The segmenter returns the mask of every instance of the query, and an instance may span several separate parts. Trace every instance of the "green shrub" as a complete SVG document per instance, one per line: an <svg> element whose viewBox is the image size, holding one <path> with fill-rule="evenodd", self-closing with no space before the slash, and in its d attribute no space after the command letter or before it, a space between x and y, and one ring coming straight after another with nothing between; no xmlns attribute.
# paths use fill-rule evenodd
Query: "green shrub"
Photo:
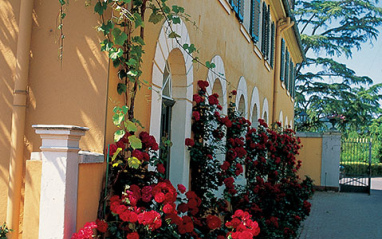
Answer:
<svg viewBox="0 0 382 239"><path fill-rule="evenodd" d="M341 162L341 166L345 167L344 168L344 172L346 178L346 176L359 175L368 175L368 165L370 164L363 162ZM371 166L371 176L373 177L382 176L382 163L372 163Z"/></svg>

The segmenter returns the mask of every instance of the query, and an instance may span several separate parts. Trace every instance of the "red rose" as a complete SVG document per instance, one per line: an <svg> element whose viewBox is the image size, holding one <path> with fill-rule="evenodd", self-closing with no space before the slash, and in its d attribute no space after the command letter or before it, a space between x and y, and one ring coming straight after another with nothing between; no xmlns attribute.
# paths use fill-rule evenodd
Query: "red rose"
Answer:
<svg viewBox="0 0 382 239"><path fill-rule="evenodd" d="M223 165L221 165L221 169L225 171L228 170L229 166L230 168L230 163L228 161L224 161Z"/></svg>
<svg viewBox="0 0 382 239"><path fill-rule="evenodd" d="M192 113L192 117L193 117L195 121L199 121L200 119L200 113L197 111L193 111Z"/></svg>
<svg viewBox="0 0 382 239"><path fill-rule="evenodd" d="M193 101L197 103L198 104L202 102L203 101L202 96L201 98L198 94L194 94L193 97Z"/></svg>
<svg viewBox="0 0 382 239"><path fill-rule="evenodd" d="M114 154L117 150L118 146L114 144L113 144L109 146L109 152L110 156L113 156Z"/></svg>
<svg viewBox="0 0 382 239"><path fill-rule="evenodd" d="M234 89L231 93L233 94L231 95L237 95L237 91L235 90Z"/></svg>
<svg viewBox="0 0 382 239"><path fill-rule="evenodd" d="M221 222L222 223L220 218L216 216L212 215L208 215L207 218L207 223L208 227L212 230L219 228L221 226Z"/></svg>
<svg viewBox="0 0 382 239"><path fill-rule="evenodd" d="M162 174L165 174L165 170L166 170L163 164L157 164L157 171Z"/></svg>
<svg viewBox="0 0 382 239"><path fill-rule="evenodd" d="M177 187L180 192L183 193L186 191L186 187L184 185L180 184L178 184Z"/></svg>
<svg viewBox="0 0 382 239"><path fill-rule="evenodd" d="M105 233L106 232L108 227L108 223L104 220L97 219L96 222L97 226L97 230L102 233Z"/></svg>
<svg viewBox="0 0 382 239"><path fill-rule="evenodd" d="M143 153L141 151L137 150L133 150L131 154L132 156L138 158L140 160L144 159L143 158Z"/></svg>
<svg viewBox="0 0 382 239"><path fill-rule="evenodd" d="M185 143L186 147L187 146L193 147L195 144L194 140L189 138L186 138Z"/></svg>
<svg viewBox="0 0 382 239"><path fill-rule="evenodd" d="M161 203L165 200L165 196L164 193L160 192L158 193L154 196L154 200L159 203Z"/></svg>
<svg viewBox="0 0 382 239"><path fill-rule="evenodd" d="M163 212L167 214L170 214L174 212L174 207L172 205L168 204L166 204L163 208Z"/></svg>
<svg viewBox="0 0 382 239"><path fill-rule="evenodd" d="M133 232L126 235L128 236L125 238L130 239L139 239L139 234L137 232Z"/></svg>
<svg viewBox="0 0 382 239"><path fill-rule="evenodd" d="M214 95L209 96L208 99L210 105L218 105L219 103L218 97L220 97L216 94L212 94Z"/></svg>

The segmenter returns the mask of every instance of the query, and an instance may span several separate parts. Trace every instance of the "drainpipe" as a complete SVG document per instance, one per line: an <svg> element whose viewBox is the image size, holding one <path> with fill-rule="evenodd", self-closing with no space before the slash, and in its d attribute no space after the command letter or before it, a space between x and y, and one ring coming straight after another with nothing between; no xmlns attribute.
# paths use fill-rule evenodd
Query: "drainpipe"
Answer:
<svg viewBox="0 0 382 239"><path fill-rule="evenodd" d="M295 22L291 21L291 20L292 19L289 17L281 19L277 22L276 39L276 43L275 62L274 81L273 102L272 123L273 123L277 121L276 110L276 106L278 91L278 85L279 83L281 88L280 76L281 66L282 62L280 62L281 54L281 43L282 33L288 29L294 26Z"/></svg>
<svg viewBox="0 0 382 239"><path fill-rule="evenodd" d="M21 0L20 7L19 30L17 45L15 80L15 84L13 94L13 104L11 132L11 149L9 169L9 182L8 193L7 216L6 220L8 227L14 230L14 232L10 233L10 238L14 239L18 238L19 232L20 205L24 163L24 132L25 124L26 106L28 91L27 91L29 67L30 47L32 28L32 22L33 0Z"/></svg>

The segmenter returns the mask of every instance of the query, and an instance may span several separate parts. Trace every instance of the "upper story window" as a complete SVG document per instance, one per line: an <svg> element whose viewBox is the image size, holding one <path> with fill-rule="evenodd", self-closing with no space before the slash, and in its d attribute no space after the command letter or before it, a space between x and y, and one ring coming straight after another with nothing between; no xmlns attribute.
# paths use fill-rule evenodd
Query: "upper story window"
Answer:
<svg viewBox="0 0 382 239"><path fill-rule="evenodd" d="M283 39L281 39L281 49L280 66L280 79L283 83L284 82L284 78L285 64L284 65L285 59L285 40Z"/></svg>
<svg viewBox="0 0 382 239"><path fill-rule="evenodd" d="M244 5L245 0L230 0L230 3L233 8L233 9L238 17L241 23L242 21L243 23L244 17Z"/></svg>
<svg viewBox="0 0 382 239"><path fill-rule="evenodd" d="M261 13L260 9L261 3L260 5L260 0L251 0L250 16L250 32L252 39L256 42L260 41L259 40L260 24L260 13Z"/></svg>
<svg viewBox="0 0 382 239"><path fill-rule="evenodd" d="M270 15L269 6L267 6L265 2L263 2L262 9L262 30L261 49L262 54L263 52L264 58L268 60L269 56L268 54L269 50L269 43L270 35L269 37L270 21Z"/></svg>

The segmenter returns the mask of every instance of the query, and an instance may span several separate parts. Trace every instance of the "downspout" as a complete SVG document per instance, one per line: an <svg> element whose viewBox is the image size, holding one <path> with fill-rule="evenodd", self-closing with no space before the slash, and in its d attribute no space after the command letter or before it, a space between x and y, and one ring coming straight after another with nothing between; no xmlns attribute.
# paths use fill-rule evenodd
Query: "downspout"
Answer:
<svg viewBox="0 0 382 239"><path fill-rule="evenodd" d="M272 123L273 123L279 120L275 119L277 118L276 113L276 106L279 84L278 86L279 83L281 88L281 85L280 79L281 69L281 65L282 63L280 59L281 57L281 43L282 33L288 29L294 26L295 22L290 20L292 19L289 17L286 18L281 19L277 22L276 39L276 44L275 61L274 82L273 100L272 117Z"/></svg>
<svg viewBox="0 0 382 239"><path fill-rule="evenodd" d="M28 81L29 68L30 48L32 28L32 22L33 0L21 0L20 6L19 31L17 45L15 79L15 84L13 94L13 107L12 114L11 137L11 149L9 169L9 182L8 193L7 216L7 226L13 230L9 238L15 239L18 238L19 232L20 207L24 162L24 135L25 121L27 97L28 93L27 89Z"/></svg>

